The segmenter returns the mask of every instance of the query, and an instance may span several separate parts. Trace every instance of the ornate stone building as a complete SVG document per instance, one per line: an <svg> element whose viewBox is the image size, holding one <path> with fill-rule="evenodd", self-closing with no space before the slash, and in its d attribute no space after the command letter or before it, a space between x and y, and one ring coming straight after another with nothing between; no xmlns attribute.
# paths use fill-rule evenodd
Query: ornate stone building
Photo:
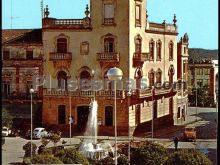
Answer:
<svg viewBox="0 0 220 165"><path fill-rule="evenodd" d="M177 124L182 124L185 120L187 114L188 104L188 89L187 85L188 81L188 60L189 56L188 51L188 47L189 41L188 36L186 33L180 40L178 44L177 51L177 77L179 82L181 82L178 87L177 98L177 107L178 105L177 114Z"/></svg>
<svg viewBox="0 0 220 165"><path fill-rule="evenodd" d="M14 126L19 128L24 127L25 123L23 122L29 121L25 124L30 124L30 96L29 89L32 88L33 82L33 77L43 75L43 54L42 33L41 29L32 29L27 30L21 29L17 30L3 30L2 33L2 107L9 111L8 112L12 114L14 118ZM42 96L42 87L40 87L37 93L33 94L33 112L35 124L41 124Z"/></svg>
<svg viewBox="0 0 220 165"><path fill-rule="evenodd" d="M117 129L119 135L127 135L129 125L135 134L142 132L151 131L151 121L154 121L154 129L169 126L178 123L179 118L178 113L179 101L176 88L169 87L179 79L186 79L186 68L183 74L177 74L178 69L176 64L181 63L180 73L187 64L187 53L183 51L188 49L188 38L186 42L186 36L179 42L180 52L177 56L177 22L175 14L172 25L166 22L160 23L149 22L146 7L146 0L131 0L127 1L117 0L90 0L90 7L86 6L85 18L81 19L58 19L50 17L49 9L46 7L42 24L42 36L45 59L46 66L44 70L47 78L43 91L43 106L42 121L44 126L58 128L67 133L69 129L69 115L73 118L72 132L78 134L82 133L85 128L89 111L89 104L92 98L96 98L98 105L99 135L114 135L114 95L110 84L107 80L107 71L112 67L119 67L123 72L123 82L129 79L133 79L135 83L135 87L132 91L132 95L128 97L126 89L121 90L117 90ZM95 90L91 88L91 84L88 85L93 80L103 80L105 89ZM76 85L80 88L71 91L68 85ZM187 95L182 90L180 94L185 100ZM87 78L87 84L83 80ZM187 106L186 101L183 106ZM148 87L144 86L146 83Z"/></svg>

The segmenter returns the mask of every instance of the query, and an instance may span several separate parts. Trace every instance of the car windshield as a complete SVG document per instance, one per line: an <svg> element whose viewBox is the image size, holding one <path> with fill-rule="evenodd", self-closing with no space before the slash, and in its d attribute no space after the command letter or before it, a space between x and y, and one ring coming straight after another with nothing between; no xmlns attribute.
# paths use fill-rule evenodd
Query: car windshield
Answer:
<svg viewBox="0 0 220 165"><path fill-rule="evenodd" d="M1 130L6 131L7 131L7 128L4 128Z"/></svg>
<svg viewBox="0 0 220 165"><path fill-rule="evenodd" d="M194 128L187 128L184 130L189 131L194 131Z"/></svg>
<svg viewBox="0 0 220 165"><path fill-rule="evenodd" d="M37 132L41 130L42 129L35 129L34 132Z"/></svg>

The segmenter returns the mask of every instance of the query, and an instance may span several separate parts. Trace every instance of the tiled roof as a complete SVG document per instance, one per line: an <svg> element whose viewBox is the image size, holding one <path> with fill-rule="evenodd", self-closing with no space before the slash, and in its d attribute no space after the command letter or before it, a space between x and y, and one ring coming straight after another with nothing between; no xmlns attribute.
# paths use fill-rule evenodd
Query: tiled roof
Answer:
<svg viewBox="0 0 220 165"><path fill-rule="evenodd" d="M13 29L9 30L2 30L2 43L12 44L27 43L42 43L42 30L40 29Z"/></svg>

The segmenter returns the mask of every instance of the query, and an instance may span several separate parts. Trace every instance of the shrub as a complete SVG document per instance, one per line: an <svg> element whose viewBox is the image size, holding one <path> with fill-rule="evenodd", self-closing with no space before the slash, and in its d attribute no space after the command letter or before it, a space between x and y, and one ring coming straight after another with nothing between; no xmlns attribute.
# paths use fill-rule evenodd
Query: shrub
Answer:
<svg viewBox="0 0 220 165"><path fill-rule="evenodd" d="M146 142L138 148L134 149L134 150L131 154L131 164L134 165L160 165L164 163L167 158L167 152L165 148L162 145L149 142Z"/></svg>
<svg viewBox="0 0 220 165"><path fill-rule="evenodd" d="M165 165L181 164L182 165L212 165L212 162L203 154L196 150L192 149L191 150L183 149L184 150L180 150L171 154L168 158L164 164Z"/></svg>
<svg viewBox="0 0 220 165"><path fill-rule="evenodd" d="M41 142L45 147L50 141L50 140L45 138L43 138L42 137Z"/></svg>
<svg viewBox="0 0 220 165"><path fill-rule="evenodd" d="M124 155L123 154L121 155L120 156L117 161L118 161L118 165L128 165L129 161L128 163L128 158Z"/></svg>
<svg viewBox="0 0 220 165"><path fill-rule="evenodd" d="M114 161L112 157L109 156L99 161L98 165L114 165L115 164Z"/></svg>
<svg viewBox="0 0 220 165"><path fill-rule="evenodd" d="M49 135L49 140L53 142L54 144L54 146L56 146L58 142L59 142L61 138L60 134L55 133L51 133L50 137Z"/></svg>
<svg viewBox="0 0 220 165"><path fill-rule="evenodd" d="M24 149L25 153L24 157L31 157L31 142L26 143L23 147L23 151ZM36 154L36 150L37 148L36 144L32 143L32 155L35 155Z"/></svg>
<svg viewBox="0 0 220 165"><path fill-rule="evenodd" d="M74 148L70 148L66 149L60 150L55 153L55 156L59 158L63 163L68 164L78 164L89 165L89 163L87 159L87 158Z"/></svg>
<svg viewBox="0 0 220 165"><path fill-rule="evenodd" d="M55 157L52 155L47 155L49 154L44 155L40 154L42 155L35 155L32 160L32 164L63 164L63 163L60 159Z"/></svg>

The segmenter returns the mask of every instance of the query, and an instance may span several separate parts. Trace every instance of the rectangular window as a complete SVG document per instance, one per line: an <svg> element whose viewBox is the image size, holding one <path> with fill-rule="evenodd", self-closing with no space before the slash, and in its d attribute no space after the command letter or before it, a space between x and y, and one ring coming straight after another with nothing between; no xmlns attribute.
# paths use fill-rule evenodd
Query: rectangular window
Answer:
<svg viewBox="0 0 220 165"><path fill-rule="evenodd" d="M58 108L58 124L65 124L66 122L66 106L64 105L59 105Z"/></svg>
<svg viewBox="0 0 220 165"><path fill-rule="evenodd" d="M114 22L114 5L112 4L104 4L104 24L113 24Z"/></svg>
<svg viewBox="0 0 220 165"><path fill-rule="evenodd" d="M180 117L180 112L181 114L180 110L181 111L180 108L181 107L178 107L177 117L179 120Z"/></svg>
<svg viewBox="0 0 220 165"><path fill-rule="evenodd" d="M10 51L8 50L4 50L3 53L3 60L7 60L10 59Z"/></svg>
<svg viewBox="0 0 220 165"><path fill-rule="evenodd" d="M206 68L204 68L204 73L205 75L209 75L210 73L210 69Z"/></svg>
<svg viewBox="0 0 220 165"><path fill-rule="evenodd" d="M136 23L135 21L136 25L137 26L141 26L141 5L136 5L135 12L135 17Z"/></svg>
<svg viewBox="0 0 220 165"><path fill-rule="evenodd" d="M10 82L8 81L4 81L2 85L2 90L4 99L5 97L6 99L9 94L10 96L11 91Z"/></svg>
<svg viewBox="0 0 220 165"><path fill-rule="evenodd" d="M197 75L203 75L203 69L202 68L198 68L196 69Z"/></svg>
<svg viewBox="0 0 220 165"><path fill-rule="evenodd" d="M109 106L108 106L106 107L105 108L105 125L108 126L113 126L113 107Z"/></svg>
<svg viewBox="0 0 220 165"><path fill-rule="evenodd" d="M114 39L112 38L108 38L104 39L104 52L107 53L113 53L114 51Z"/></svg>
<svg viewBox="0 0 220 165"><path fill-rule="evenodd" d="M26 53L26 59L33 59L33 50L27 50Z"/></svg>

